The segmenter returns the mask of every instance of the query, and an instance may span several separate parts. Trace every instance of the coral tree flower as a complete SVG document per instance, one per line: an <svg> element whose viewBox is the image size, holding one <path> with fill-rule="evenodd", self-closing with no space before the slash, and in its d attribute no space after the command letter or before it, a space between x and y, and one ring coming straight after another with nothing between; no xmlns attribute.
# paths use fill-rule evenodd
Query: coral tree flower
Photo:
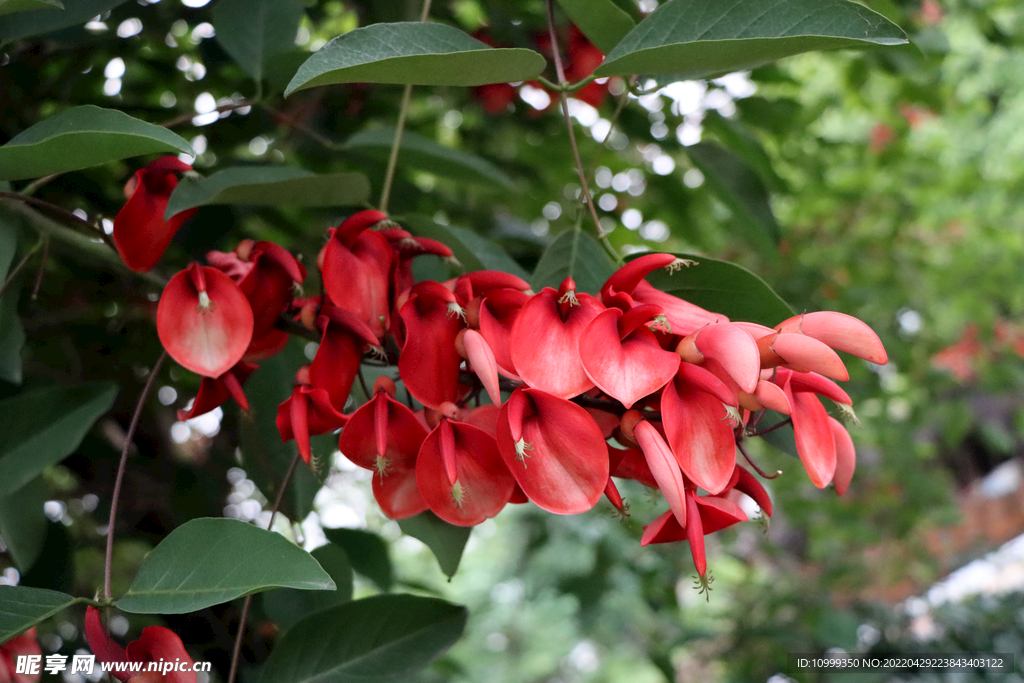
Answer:
<svg viewBox="0 0 1024 683"><path fill-rule="evenodd" d="M197 675L192 669L193 661L186 651L180 638L172 630L158 626L145 627L140 638L123 648L111 638L103 627L99 611L96 607L90 606L86 609L85 628L86 639L97 660L103 663L138 663L144 666L151 662L183 662L188 671L170 671L161 675L154 672L144 673L132 676L130 672L111 670L111 674L119 680L131 683L197 683Z"/></svg>
<svg viewBox="0 0 1024 683"><path fill-rule="evenodd" d="M370 328L377 337L382 337L390 326L389 294L393 261L393 251L386 237L372 228L388 220L384 213L369 210L356 213L330 232L331 237L323 252L322 263L323 284L329 297L335 305L349 311Z"/></svg>
<svg viewBox="0 0 1024 683"><path fill-rule="evenodd" d="M172 156L158 158L136 173L126 186L125 191L128 200L113 221L113 241L118 252L125 264L135 272L145 272L151 270L161 258L181 225L195 214L196 208L177 213L169 219L164 218L170 196L178 184L177 174L192 170L191 166Z"/></svg>
<svg viewBox="0 0 1024 683"><path fill-rule="evenodd" d="M0 645L0 683L38 683L41 677L40 673L31 674L23 673L16 673L18 658L24 656L41 656L41 650L36 638L36 628L34 627L26 632Z"/></svg>
<svg viewBox="0 0 1024 683"><path fill-rule="evenodd" d="M251 341L253 330L253 314L247 299L239 287L226 275L218 269L192 263L188 268L175 275L166 286L159 302L157 313L157 331L164 348L181 366L206 377L219 378L241 360Z"/></svg>
<svg viewBox="0 0 1024 683"><path fill-rule="evenodd" d="M309 366L304 366L296 373L296 382L290 397L279 405L276 419L276 423L283 443L295 439L300 454L306 464L310 464L312 459L310 436L329 433L345 425L348 418L334 408L329 395L325 389L311 385L311 372Z"/></svg>

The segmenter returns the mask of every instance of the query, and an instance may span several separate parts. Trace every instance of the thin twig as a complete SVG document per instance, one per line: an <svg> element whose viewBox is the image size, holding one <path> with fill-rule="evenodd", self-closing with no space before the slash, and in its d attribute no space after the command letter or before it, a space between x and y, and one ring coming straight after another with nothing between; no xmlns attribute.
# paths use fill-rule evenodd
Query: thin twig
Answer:
<svg viewBox="0 0 1024 683"><path fill-rule="evenodd" d="M233 647L232 658L229 672L228 683L234 683L237 674L242 643L244 636L246 624L252 601L253 595L251 594L246 597L244 602L237 634ZM268 530L272 529L273 523L298 464L300 455L297 450L282 481L271 510L271 516L267 528Z"/></svg>
<svg viewBox="0 0 1024 683"><path fill-rule="evenodd" d="M767 434L792 423L792 417L787 417L787 418L773 425L762 430L746 432L748 437L758 437Z"/></svg>
<svg viewBox="0 0 1024 683"><path fill-rule="evenodd" d="M54 173L35 180L27 185L21 190L21 194L29 196L33 195L38 189L61 176L63 173Z"/></svg>
<svg viewBox="0 0 1024 683"><path fill-rule="evenodd" d="M18 274L24 269L31 258L34 254L43 244L44 237L28 251L20 262L9 272L7 277L0 288L0 297L2 297L8 288L14 281Z"/></svg>
<svg viewBox="0 0 1024 683"><path fill-rule="evenodd" d="M203 115L195 112L190 114L183 114L179 116L165 121L156 125L167 128L172 128L192 121L195 117ZM249 100L243 100L242 102L236 103L231 103L219 106L210 112L206 112L206 114L215 112L219 114L228 111L253 106L254 102Z"/></svg>
<svg viewBox="0 0 1024 683"><path fill-rule="evenodd" d="M774 474L770 474L761 469L748 454L740 441L737 441L736 444L741 453L753 469L762 477L768 479L774 479L782 474L782 470L777 470Z"/></svg>
<svg viewBox="0 0 1024 683"><path fill-rule="evenodd" d="M383 184L379 210L386 214L389 201L403 134L413 85L405 85L401 102L397 124ZM429 15L431 0L424 0L420 21L425 22Z"/></svg>
<svg viewBox="0 0 1024 683"><path fill-rule="evenodd" d="M126 435L116 476L112 497L107 532L104 575L104 595L107 600L111 600L111 581L113 544L115 524L120 492L126 468L128 455L132 442L143 408L168 354L165 349L160 356L151 370L149 376L140 396Z"/></svg>
<svg viewBox="0 0 1024 683"><path fill-rule="evenodd" d="M40 258L40 262L39 267L31 295L30 300L34 302L37 300L45 272L45 269L49 254L49 248L50 242L48 237L43 237L43 252Z"/></svg>
<svg viewBox="0 0 1024 683"><path fill-rule="evenodd" d="M37 198L18 193L0 191L0 198L20 201L46 210L56 214L62 218L67 225L72 226L80 226L99 237L106 238L104 231L95 225L73 213L59 206Z"/></svg>
<svg viewBox="0 0 1024 683"><path fill-rule="evenodd" d="M259 107L274 117L276 122L298 132L302 133L327 149L336 150L344 149L344 145L330 139L302 123L291 119L288 115L265 104L259 104Z"/></svg>
<svg viewBox="0 0 1024 683"><path fill-rule="evenodd" d="M358 368L357 374L359 381L361 387L364 393L368 400L374 397L371 393L369 389L366 381L363 374L362 367L361 363Z"/></svg>
<svg viewBox="0 0 1024 683"><path fill-rule="evenodd" d="M595 226L596 234L609 254L620 264L624 262L621 255L614 249L601 227L580 155L572 121L568 108L568 98L564 88L567 81L565 75L560 53L554 22L552 0L545 0L546 9L549 32L559 86L563 88L559 94L561 106L566 123L570 145L581 185L583 197Z"/></svg>

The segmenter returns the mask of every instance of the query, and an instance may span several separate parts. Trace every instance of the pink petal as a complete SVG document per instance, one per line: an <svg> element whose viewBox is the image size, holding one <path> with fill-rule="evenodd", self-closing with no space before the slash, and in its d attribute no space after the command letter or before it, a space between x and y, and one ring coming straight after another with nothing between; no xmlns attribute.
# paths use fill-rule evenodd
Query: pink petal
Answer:
<svg viewBox="0 0 1024 683"><path fill-rule="evenodd" d="M815 395L807 392L793 392L788 386L786 390L793 409L791 417L798 454L812 482L819 488L824 488L833 478L837 462L833 432L826 410Z"/></svg>
<svg viewBox="0 0 1024 683"><path fill-rule="evenodd" d="M729 323L708 325L697 332L695 343L703 357L717 360L742 390L752 394L755 390L761 367L760 353L754 339L742 328Z"/></svg>
<svg viewBox="0 0 1024 683"><path fill-rule="evenodd" d="M789 319L775 328L781 332L798 332L818 340L839 351L844 351L873 363L884 365L887 361L887 354L879 338L869 326L857 318L838 312L823 311L809 313Z"/></svg>
<svg viewBox="0 0 1024 683"><path fill-rule="evenodd" d="M637 285L631 294L637 303L654 304L661 306L672 328L674 334L685 336L709 324L729 322L729 318L723 315L711 312L701 307L659 290L642 279Z"/></svg>
<svg viewBox="0 0 1024 683"><path fill-rule="evenodd" d="M477 375L484 387L492 403L499 406L502 402L497 367L495 357L487 343L480 333L474 330L466 329L463 336L463 343L470 365L471 370Z"/></svg>
<svg viewBox="0 0 1024 683"><path fill-rule="evenodd" d="M836 466L833 480L833 484L838 495L842 495L846 492L854 474L856 459L854 444L846 428L840 422L829 416L829 423L831 427L835 444L836 456Z"/></svg>
<svg viewBox="0 0 1024 683"><path fill-rule="evenodd" d="M677 461L668 445L654 427L645 420L641 420L634 428L634 435L641 448L655 480L680 526L685 527L687 519L686 496L682 475Z"/></svg>
<svg viewBox="0 0 1024 683"><path fill-rule="evenodd" d="M794 391L804 391L816 393L841 404L852 405L852 400L845 391L831 380L819 374L812 372L793 372L790 376L790 385Z"/></svg>
<svg viewBox="0 0 1024 683"><path fill-rule="evenodd" d="M780 333L769 342L765 339L760 340L762 345L768 343L770 349L781 358L786 366L798 372L817 372L830 378L842 381L849 380L849 374L840 357L828 345L811 337L802 334Z"/></svg>

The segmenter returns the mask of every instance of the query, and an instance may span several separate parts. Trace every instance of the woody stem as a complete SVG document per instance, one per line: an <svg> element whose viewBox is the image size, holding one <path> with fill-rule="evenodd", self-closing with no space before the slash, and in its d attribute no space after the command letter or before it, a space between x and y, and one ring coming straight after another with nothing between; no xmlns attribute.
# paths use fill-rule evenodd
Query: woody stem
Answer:
<svg viewBox="0 0 1024 683"><path fill-rule="evenodd" d="M552 0L545 0L548 26L558 82L560 87L559 96L562 111L566 122L569 141L575 165L580 181L583 197L595 226L596 233L600 241L611 256L617 263L622 264L623 260L611 244L601 227L580 155L572 121L568 108L568 97L564 88L567 82L561 58L554 22Z"/></svg>
<svg viewBox="0 0 1024 683"><path fill-rule="evenodd" d="M381 213L387 213L387 209L396 168L412 89L412 84L407 84L403 92L395 133L384 179L380 203L380 209ZM420 21L425 22L429 14L431 4L431 0L424 0Z"/></svg>
<svg viewBox="0 0 1024 683"><path fill-rule="evenodd" d="M129 450L144 406L162 367L168 356L166 349L158 359L151 370L148 378L139 398L127 432L125 436L113 491L107 530L104 576L104 595L107 600L111 599L111 584L113 544L115 524L119 498L125 472Z"/></svg>
<svg viewBox="0 0 1024 683"><path fill-rule="evenodd" d="M245 599L240 617L240 621L233 648L228 683L234 683L237 673L242 643L245 631L245 627L251 606L253 595L249 594ZM282 481L271 510L271 516L267 527L268 531L272 528L274 520L300 460L300 454L296 452Z"/></svg>

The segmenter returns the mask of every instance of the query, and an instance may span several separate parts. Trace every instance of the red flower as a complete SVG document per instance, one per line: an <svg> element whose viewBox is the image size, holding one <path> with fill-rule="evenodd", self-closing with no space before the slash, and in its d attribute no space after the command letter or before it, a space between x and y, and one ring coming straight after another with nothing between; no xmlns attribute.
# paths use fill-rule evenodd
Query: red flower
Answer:
<svg viewBox="0 0 1024 683"><path fill-rule="evenodd" d="M323 284L332 303L352 313L370 328L377 337L383 337L390 326L390 313L389 292L393 259L392 249L384 235L370 228L388 219L386 215L377 211L362 211L344 221L338 228L329 230L331 237L323 252L322 265Z"/></svg>
<svg viewBox="0 0 1024 683"><path fill-rule="evenodd" d="M310 436L329 433L344 426L348 418L333 407L327 391L310 385L310 366L304 366L296 373L296 382L291 396L278 406L276 422L283 443L295 439L300 455L308 465L312 459Z"/></svg>
<svg viewBox="0 0 1024 683"><path fill-rule="evenodd" d="M185 421L211 411L220 406L229 398L234 398L237 404L245 411L249 410L248 400L244 393L242 386L258 367L242 361L223 374L215 378L204 377L201 383L200 388L189 410L178 410L178 421Z"/></svg>
<svg viewBox="0 0 1024 683"><path fill-rule="evenodd" d="M216 378L224 374L240 361L251 341L253 329L253 314L247 299L238 286L219 269L193 264L170 279L161 297L157 312L157 329L160 340L171 357L184 367L206 377Z"/></svg>
<svg viewBox="0 0 1024 683"><path fill-rule="evenodd" d="M145 272L151 270L161 258L181 225L195 214L196 208L177 213L169 219L164 218L170 196L178 184L177 174L190 171L192 167L172 156L165 156L155 160L137 172L124 188L128 200L113 221L113 241L122 259L129 268L137 272Z"/></svg>
<svg viewBox="0 0 1024 683"><path fill-rule="evenodd" d="M96 658L103 663L139 663L144 666L151 662L184 662L189 671L171 671L162 675L151 672L132 677L129 672L110 671L112 675L122 681L131 681L137 683L196 683L197 679L196 673L191 670L193 661L186 651L180 638L172 630L158 626L151 626L144 629L140 638L130 643L126 649L117 644L107 633L102 624L99 609L89 605L86 612L85 625L86 639Z"/></svg>
<svg viewBox="0 0 1024 683"><path fill-rule="evenodd" d="M26 632L0 645L0 683L38 683L42 673L29 674L25 673L16 673L18 658L24 656L41 656L41 650L36 638L36 628L34 627Z"/></svg>
<svg viewBox="0 0 1024 683"><path fill-rule="evenodd" d="M605 440L601 430L587 411L579 405L537 389L521 388L515 391L501 409L497 425L497 441L502 458L526 496L543 509L558 514L577 514L592 509L604 492L609 479L609 462Z"/></svg>

